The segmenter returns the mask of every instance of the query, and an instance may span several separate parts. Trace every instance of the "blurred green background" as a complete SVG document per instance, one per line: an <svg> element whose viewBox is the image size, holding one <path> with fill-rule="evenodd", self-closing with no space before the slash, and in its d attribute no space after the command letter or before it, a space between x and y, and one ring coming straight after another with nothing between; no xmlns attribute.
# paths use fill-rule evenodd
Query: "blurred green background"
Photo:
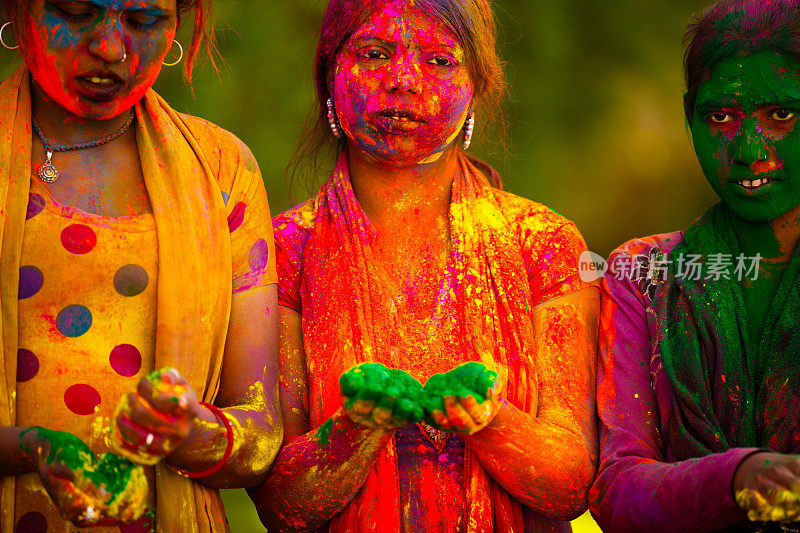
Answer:
<svg viewBox="0 0 800 533"><path fill-rule="evenodd" d="M488 141L479 116L472 150L501 171L508 190L543 203L576 222L592 250L603 255L630 238L684 228L715 200L694 157L682 111L682 35L690 16L711 2L698 0L493 0L501 31L500 44L511 85L507 151ZM312 192L298 185L290 196L284 170L312 102L312 62L324 0L217 0L215 7L217 34L222 58L219 77L207 65L199 68L194 84L194 98L181 79L179 67L165 68L155 88L178 110L204 117L235 133L248 144L259 160L274 215L307 198ZM234 532L261 531L251 505L241 491L225 491L228 514ZM7 76L19 62L18 54L0 48L0 76ZM575 523L577 533L597 530L587 515ZM311 189L325 177L318 176Z"/></svg>

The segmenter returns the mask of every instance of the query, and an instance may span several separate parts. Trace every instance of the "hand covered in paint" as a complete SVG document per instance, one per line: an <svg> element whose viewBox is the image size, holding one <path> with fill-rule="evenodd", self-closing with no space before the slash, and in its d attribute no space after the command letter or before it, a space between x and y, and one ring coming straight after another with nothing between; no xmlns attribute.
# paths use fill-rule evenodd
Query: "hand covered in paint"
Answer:
<svg viewBox="0 0 800 533"><path fill-rule="evenodd" d="M139 382L135 391L122 397L115 413L111 431L112 448L121 455L139 464L151 465L174 452L189 436L201 407L195 392L181 374L173 368L166 368L151 373Z"/></svg>
<svg viewBox="0 0 800 533"><path fill-rule="evenodd" d="M766 452L760 452L747 457L739 466L734 477L733 486L737 504L746 511L749 520L774 522L783 521L800 521L800 456Z"/></svg>
<svg viewBox="0 0 800 533"><path fill-rule="evenodd" d="M32 428L33 440L31 457L43 485L63 516L79 527L130 523L138 519L144 512L147 500L147 481L142 467L134 464L112 453L105 453L98 459L90 448L77 437L69 433Z"/></svg>
<svg viewBox="0 0 800 533"><path fill-rule="evenodd" d="M393 429L423 420L424 414L420 401L423 393L422 385L413 377L400 369L389 369L379 363L363 363L342 374L340 381L341 399L347 414L356 423L367 427Z"/></svg>
<svg viewBox="0 0 800 533"><path fill-rule="evenodd" d="M429 378L425 385L423 403L427 414L426 419L429 424L438 429L469 435L476 433L485 427L493 420L500 408L500 388L496 372L487 369L483 364L471 361L443 374L437 374Z"/></svg>

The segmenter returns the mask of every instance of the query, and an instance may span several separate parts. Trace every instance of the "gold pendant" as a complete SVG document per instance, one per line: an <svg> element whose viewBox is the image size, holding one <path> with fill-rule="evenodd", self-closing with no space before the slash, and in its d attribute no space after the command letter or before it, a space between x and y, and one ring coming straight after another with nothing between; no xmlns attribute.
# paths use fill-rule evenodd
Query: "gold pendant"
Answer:
<svg viewBox="0 0 800 533"><path fill-rule="evenodd" d="M51 160L53 152L51 151L47 151L47 159L45 163L39 169L38 173L40 180L46 183L53 183L58 180L59 176L59 172L52 163Z"/></svg>

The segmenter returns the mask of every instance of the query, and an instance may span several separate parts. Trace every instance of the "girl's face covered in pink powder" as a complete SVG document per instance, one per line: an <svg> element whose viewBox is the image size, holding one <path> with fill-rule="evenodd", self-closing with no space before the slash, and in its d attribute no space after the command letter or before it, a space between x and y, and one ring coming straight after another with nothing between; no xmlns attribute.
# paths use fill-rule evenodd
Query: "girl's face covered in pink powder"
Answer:
<svg viewBox="0 0 800 533"><path fill-rule="evenodd" d="M333 74L331 91L338 120L348 140L349 149L380 163L398 167L406 167L437 160L459 137L469 113L473 95L473 84L466 65L464 51L455 36L445 25L416 6L413 0L392 0L383 4L353 34L338 54Z"/></svg>
<svg viewBox="0 0 800 533"><path fill-rule="evenodd" d="M24 20L22 53L35 80L49 97L66 110L82 118L107 119L119 115L137 102L152 85L159 74L163 60L174 38L177 22L176 0L34 0Z"/></svg>

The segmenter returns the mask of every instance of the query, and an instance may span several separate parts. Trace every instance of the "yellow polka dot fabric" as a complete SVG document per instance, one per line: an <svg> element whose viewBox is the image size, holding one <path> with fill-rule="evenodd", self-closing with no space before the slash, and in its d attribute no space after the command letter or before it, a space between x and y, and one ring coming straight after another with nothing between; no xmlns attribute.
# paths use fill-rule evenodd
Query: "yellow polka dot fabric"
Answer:
<svg viewBox="0 0 800 533"><path fill-rule="evenodd" d="M39 426L75 434L100 454L108 450L105 440L110 419L121 396L133 390L140 379L154 369L157 280L157 236L152 215L112 218L99 216L59 205L49 198L43 187L34 180L30 194L20 269L19 296L19 342L17 372L17 426ZM16 489L16 529L27 533L76 531L75 527L63 519L35 473L19 477ZM123 527L93 528L98 533L125 531L148 531L146 515L138 524ZM152 469L148 469L148 482L153 483Z"/></svg>
<svg viewBox="0 0 800 533"><path fill-rule="evenodd" d="M17 358L17 426L39 426L75 434L99 454L109 450L104 439L120 396L132 392L139 380L154 369L158 265L158 240L154 218L150 214L128 217L104 217L57 204L38 180L31 181L19 277L19 346ZM275 282L270 215L260 182L240 182L221 194L227 208L233 271L231 290L238 293ZM15 530L27 533L75 532L77 528L63 519L42 485L37 474L19 476L16 487ZM151 531L153 513L147 513L139 522L122 527L92 527L93 533ZM147 468L151 503L155 494L152 468Z"/></svg>
<svg viewBox="0 0 800 533"><path fill-rule="evenodd" d="M113 303L147 299L147 290L157 294L157 331L153 366L178 367L204 401L214 401L222 372L232 294L276 282L273 241L265 188L254 156L234 135L206 121L178 113L151 90L134 106L136 139L144 182L153 210L154 235L150 244L130 243L134 233L107 226L109 221L84 219L79 212L52 212L47 196L29 178L42 162L32 160L30 76L24 65L0 85L0 123L8 125L0 136L0 237L4 254L0 266L4 367L0 369L0 419L5 426L35 424L56 429L66 427L86 438L94 437L117 398L110 399L115 382L136 383L136 376L121 376L113 366L125 369L135 357L131 348L113 349L125 344L137 349L142 360L139 375L147 370L145 348L125 337L134 327L141 342L152 337L152 325L132 325L132 321L145 320L146 312L136 317L129 308L118 310ZM163 531L224 532L227 528L218 491L158 466L156 526ZM0 531L76 530L47 523L47 509L40 499L29 504L14 487L24 476L2 478L0 487ZM117 245L129 244L130 254L120 262L111 263L109 235L118 235ZM147 259L158 261L157 272L148 271ZM142 530L141 524L118 529L125 531ZM103 449L95 438L89 439L97 452ZM136 295L144 278L147 273L147 287Z"/></svg>

